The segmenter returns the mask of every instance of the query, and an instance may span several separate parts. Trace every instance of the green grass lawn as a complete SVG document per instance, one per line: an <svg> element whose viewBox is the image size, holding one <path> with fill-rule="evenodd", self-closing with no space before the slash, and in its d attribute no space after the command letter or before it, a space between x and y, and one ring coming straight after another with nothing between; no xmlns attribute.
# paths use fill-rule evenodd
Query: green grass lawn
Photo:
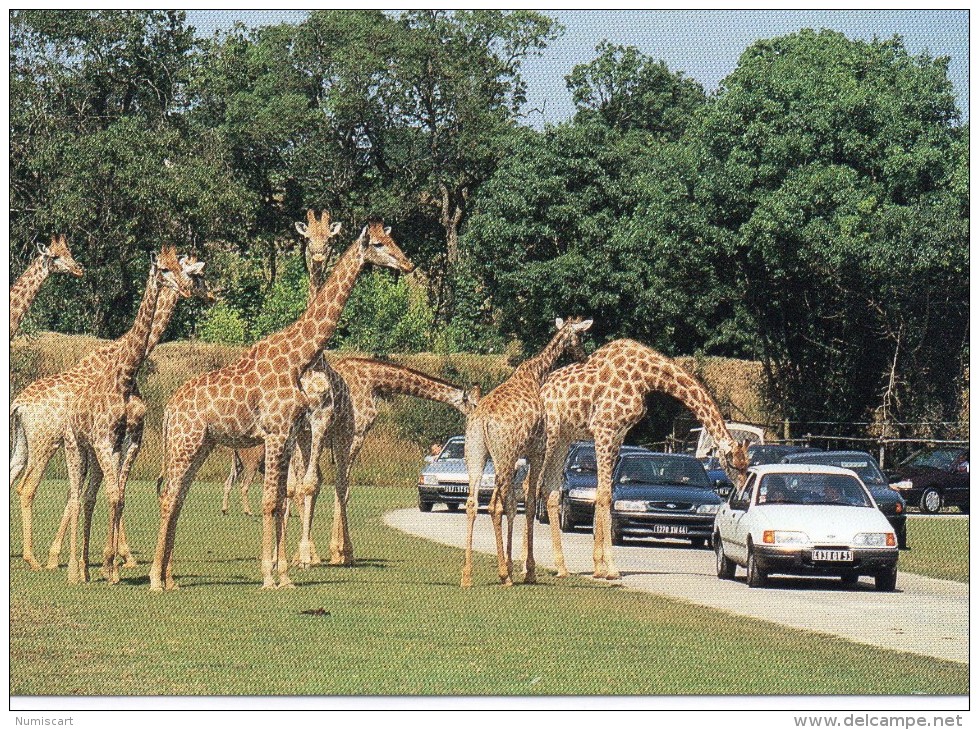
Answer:
<svg viewBox="0 0 979 730"><path fill-rule="evenodd" d="M911 549L900 554L899 569L936 578L965 582L969 581L969 519L936 517L918 518L911 516L908 521L908 543Z"/></svg>
<svg viewBox="0 0 979 730"><path fill-rule="evenodd" d="M478 555L475 575L485 579L467 592L458 587L463 551L430 543L382 526L384 511L416 502L413 488L357 488L352 495L351 524L358 562L356 568L318 568L292 572L296 590L258 591L260 519L220 513L220 485L196 484L185 505L178 531L175 568L181 591L151 595L147 577L158 521L153 485L135 481L127 491L126 521L140 567L125 571L122 584L110 587L98 577L89 585L68 587L65 572L30 572L21 559L19 509L12 495L10 690L13 695L317 694L322 695L565 695L967 694L968 666L859 645L576 578L561 580L542 574L540 585L502 589L495 584L495 557ZM48 481L41 487L36 512L36 554L44 556L63 504L64 482ZM103 495L93 529L93 560L99 561L107 525ZM331 498L326 498L316 531L321 552L326 552ZM914 524L911 556L925 555Z"/></svg>

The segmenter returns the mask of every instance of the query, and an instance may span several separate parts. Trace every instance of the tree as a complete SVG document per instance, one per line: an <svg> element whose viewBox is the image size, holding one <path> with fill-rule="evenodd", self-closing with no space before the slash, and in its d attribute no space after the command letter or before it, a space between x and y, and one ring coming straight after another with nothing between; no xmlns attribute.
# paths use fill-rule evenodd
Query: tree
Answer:
<svg viewBox="0 0 979 730"><path fill-rule="evenodd" d="M638 130L649 132L662 139L676 140L680 137L706 99L701 85L679 72L671 72L664 61L655 61L632 46L621 46L602 41L596 49L598 55L591 63L576 65L567 79L567 85L577 108L577 116L582 119L598 117L606 124L623 132Z"/></svg>
<svg viewBox="0 0 979 730"><path fill-rule="evenodd" d="M962 364L947 353L963 351L968 319L967 196L961 182L962 140L945 58L910 57L900 40L851 41L840 33L804 31L790 36L758 42L747 50L704 115L697 133L705 158L698 196L708 208L713 248L729 251L729 265L721 271L727 287L743 291L743 322L750 322L778 403L788 418L861 422L883 407L891 407L889 419L950 412L955 403L944 383L956 383Z"/></svg>

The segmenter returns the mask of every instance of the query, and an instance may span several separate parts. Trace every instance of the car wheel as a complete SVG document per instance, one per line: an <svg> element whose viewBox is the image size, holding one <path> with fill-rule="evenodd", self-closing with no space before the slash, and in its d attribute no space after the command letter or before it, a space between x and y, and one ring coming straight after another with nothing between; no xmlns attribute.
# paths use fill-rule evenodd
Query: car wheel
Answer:
<svg viewBox="0 0 979 730"><path fill-rule="evenodd" d="M696 549L701 549L705 546L706 542L706 538L690 538L691 546Z"/></svg>
<svg viewBox="0 0 979 730"><path fill-rule="evenodd" d="M724 553L722 542L719 535L716 535L714 539L717 573L718 578L727 580L731 580L735 577L736 565L733 561L728 559Z"/></svg>
<svg viewBox="0 0 979 730"><path fill-rule="evenodd" d="M571 532L575 529L575 524L570 517L569 511L563 500L559 512L559 526L561 531L567 533Z"/></svg>
<svg viewBox="0 0 979 730"><path fill-rule="evenodd" d="M964 505L960 505L958 508L961 513L968 515L969 513L969 506L970 505L966 504Z"/></svg>
<svg viewBox="0 0 979 730"><path fill-rule="evenodd" d="M419 499L418 507L421 512L427 513L432 511L434 503L426 501Z"/></svg>
<svg viewBox="0 0 979 730"><path fill-rule="evenodd" d="M547 510L546 504L546 500L538 499L537 506L537 519L540 524L549 524L549 516Z"/></svg>
<svg viewBox="0 0 979 730"><path fill-rule="evenodd" d="M841 580L844 586L851 587L857 584L859 580L859 573L846 573L841 576Z"/></svg>
<svg viewBox="0 0 979 730"><path fill-rule="evenodd" d="M875 575L875 589L879 592L892 592L896 589L897 571L897 566L895 565Z"/></svg>
<svg viewBox="0 0 979 730"><path fill-rule="evenodd" d="M897 536L898 548L901 550L908 550L907 539L907 528L905 523L897 533L896 538Z"/></svg>
<svg viewBox="0 0 979 730"><path fill-rule="evenodd" d="M459 510L460 504L456 502L449 502L445 504L449 512L456 512Z"/></svg>
<svg viewBox="0 0 979 730"><path fill-rule="evenodd" d="M923 512L933 514L939 512L942 506L942 498L940 493L934 488L929 488L923 492L920 502L920 507Z"/></svg>
<svg viewBox="0 0 979 730"><path fill-rule="evenodd" d="M748 586L753 588L764 587L767 583L767 574L759 568L753 549L749 546L749 550L747 568L747 582Z"/></svg>

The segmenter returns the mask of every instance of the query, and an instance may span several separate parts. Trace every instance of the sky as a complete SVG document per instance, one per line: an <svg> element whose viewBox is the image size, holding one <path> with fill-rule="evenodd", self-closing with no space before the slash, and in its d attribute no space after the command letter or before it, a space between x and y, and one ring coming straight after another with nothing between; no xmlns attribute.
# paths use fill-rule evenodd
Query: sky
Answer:
<svg viewBox="0 0 979 730"><path fill-rule="evenodd" d="M708 93L717 89L719 82L736 68L740 54L757 39L785 35L806 28L827 28L843 32L848 38L868 40L900 35L910 53L950 57L949 74L964 121L969 119L969 14L967 10L770 10L759 11L729 10L567 10L545 12L566 28L562 36L549 44L541 56L524 61L522 73L528 85L528 109L543 109L543 114L533 113L527 120L535 126L563 121L573 116L574 107L564 79L575 65L591 61L596 55L595 48L604 38L617 45L632 45L657 60L663 59L672 71L680 71L701 83ZM269 11L197 10L187 12L188 22L206 36L240 21L249 26L303 21L308 11Z"/></svg>

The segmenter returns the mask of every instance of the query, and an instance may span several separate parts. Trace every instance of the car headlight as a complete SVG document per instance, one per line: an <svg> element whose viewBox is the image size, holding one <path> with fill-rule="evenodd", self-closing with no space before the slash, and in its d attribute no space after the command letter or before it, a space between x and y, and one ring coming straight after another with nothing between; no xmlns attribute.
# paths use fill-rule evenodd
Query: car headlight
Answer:
<svg viewBox="0 0 979 730"><path fill-rule="evenodd" d="M624 512L645 512L647 508L646 503L642 501L628 500L618 500L614 502L613 507L615 511Z"/></svg>
<svg viewBox="0 0 979 730"><path fill-rule="evenodd" d="M697 509L697 514L715 514L718 512L719 504L702 504Z"/></svg>
<svg viewBox="0 0 979 730"><path fill-rule="evenodd" d="M481 478L480 483L480 487L488 487L492 488L495 487L495 473L484 473Z"/></svg>
<svg viewBox="0 0 979 730"><path fill-rule="evenodd" d="M892 483L889 485L892 489L899 490L909 490L913 488L913 482L910 480L903 480L896 482Z"/></svg>
<svg viewBox="0 0 979 730"><path fill-rule="evenodd" d="M763 534L763 543L773 545L795 546L808 544L809 539L806 533L797 531L771 530L766 530Z"/></svg>
<svg viewBox="0 0 979 730"><path fill-rule="evenodd" d="M896 546L896 539L894 533L859 533L854 536L853 542L854 546L871 547L892 547Z"/></svg>
<svg viewBox="0 0 979 730"><path fill-rule="evenodd" d="M570 498L578 500L595 501L596 489L584 488L576 488L569 490L568 495Z"/></svg>
<svg viewBox="0 0 979 730"><path fill-rule="evenodd" d="M422 474L422 484L431 486L434 485L438 485L438 477L434 474Z"/></svg>

